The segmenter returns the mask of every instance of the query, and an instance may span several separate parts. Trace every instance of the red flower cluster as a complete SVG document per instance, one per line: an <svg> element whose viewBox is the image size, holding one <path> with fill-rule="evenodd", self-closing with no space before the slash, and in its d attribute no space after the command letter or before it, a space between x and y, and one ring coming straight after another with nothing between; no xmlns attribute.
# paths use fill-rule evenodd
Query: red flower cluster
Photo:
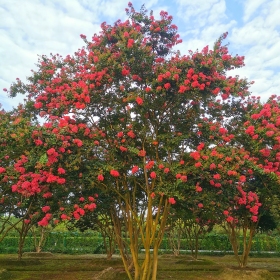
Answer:
<svg viewBox="0 0 280 280"><path fill-rule="evenodd" d="M118 171L116 170L111 170L110 173L111 176L115 177L119 177L120 175Z"/></svg>

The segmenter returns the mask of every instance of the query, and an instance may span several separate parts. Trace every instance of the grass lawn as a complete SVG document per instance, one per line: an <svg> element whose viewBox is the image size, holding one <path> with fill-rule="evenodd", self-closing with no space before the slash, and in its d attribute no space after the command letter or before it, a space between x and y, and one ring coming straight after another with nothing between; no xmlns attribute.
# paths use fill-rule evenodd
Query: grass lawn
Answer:
<svg viewBox="0 0 280 280"><path fill-rule="evenodd" d="M117 280L123 280L127 279L123 268L121 259L115 255L111 260L107 260L103 255L64 255L56 254L47 256L25 255L21 261L17 261L17 255L0 255L0 280L58 280L94 280L97 275L103 270L112 266L114 275L112 279ZM176 257L172 255L161 255L158 270L158 280L165 280L169 279L176 280L190 279L195 280L206 280L210 279L221 280L235 280L243 279L254 280L265 279L269 280L276 279L280 279L280 258L250 258L248 268L243 270L238 269L235 260L233 256L199 256L199 261L193 261L189 255L183 255Z"/></svg>

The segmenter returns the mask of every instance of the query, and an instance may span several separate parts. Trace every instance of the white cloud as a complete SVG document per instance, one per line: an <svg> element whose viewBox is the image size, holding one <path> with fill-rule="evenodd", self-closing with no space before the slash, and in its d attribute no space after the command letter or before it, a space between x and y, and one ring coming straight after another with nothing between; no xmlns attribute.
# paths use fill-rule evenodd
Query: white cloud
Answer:
<svg viewBox="0 0 280 280"><path fill-rule="evenodd" d="M232 35L231 37L233 41L237 44L242 45L271 45L278 41L279 39L279 32L276 30L272 28L268 28L264 26L265 21L262 17L257 17L244 26L240 28L237 27L232 29Z"/></svg>
<svg viewBox="0 0 280 280"><path fill-rule="evenodd" d="M152 0L148 1L145 5L146 8L149 9L154 6L158 3L158 0Z"/></svg>
<svg viewBox="0 0 280 280"><path fill-rule="evenodd" d="M190 28L199 27L203 27L207 24L213 23L217 21L220 21L226 17L225 14L226 6L224 0L208 0L210 1L198 0L195 1L191 0L177 0L178 7L178 11L177 15L182 18L186 22L193 21L194 25L190 26Z"/></svg>
<svg viewBox="0 0 280 280"><path fill-rule="evenodd" d="M280 22L279 17L280 1L276 0L263 1L263 0L252 0L244 1L244 14L243 18L245 23L243 26L237 26L232 29L230 40L237 50L245 56L245 61L246 65L243 69L236 70L242 77L246 76L250 80L254 80L255 84L251 88L252 93L255 95L260 95L264 101L266 99L272 94L279 94L280 83L279 76L279 72L280 58L279 54L280 44L280 32L279 28Z"/></svg>
<svg viewBox="0 0 280 280"><path fill-rule="evenodd" d="M267 0L247 0L243 2L244 4L245 9L243 19L245 22L249 20L250 18L255 12L263 3L267 2Z"/></svg>

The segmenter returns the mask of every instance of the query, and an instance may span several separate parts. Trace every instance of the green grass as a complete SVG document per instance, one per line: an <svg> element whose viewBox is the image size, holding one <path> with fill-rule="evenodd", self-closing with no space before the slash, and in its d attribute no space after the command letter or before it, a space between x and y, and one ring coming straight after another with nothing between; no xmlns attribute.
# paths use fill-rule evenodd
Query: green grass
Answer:
<svg viewBox="0 0 280 280"><path fill-rule="evenodd" d="M17 255L0 255L0 280L40 280L91 280L101 271L109 267L113 267L115 271L114 280L126 280L127 278L123 268L122 261L118 256L114 256L111 260L107 260L103 255L68 255L56 254L51 257L32 257L28 255L24 256L21 261L17 261ZM220 280L243 279L257 280L262 279L270 280L275 279L280 279L280 258L250 258L249 263L249 268L246 270L241 270L237 268L236 263L233 256L199 256L199 260L195 261L188 255L175 256L171 255L159 255L158 280L165 280L169 279L176 280L190 279L195 280L206 280L211 279ZM259 269L266 270L265 272L260 272Z"/></svg>

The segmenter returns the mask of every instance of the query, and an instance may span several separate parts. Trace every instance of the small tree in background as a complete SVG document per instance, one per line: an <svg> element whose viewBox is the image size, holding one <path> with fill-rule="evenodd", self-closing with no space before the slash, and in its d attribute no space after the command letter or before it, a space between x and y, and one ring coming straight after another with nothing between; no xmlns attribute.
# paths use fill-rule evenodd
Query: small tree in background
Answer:
<svg viewBox="0 0 280 280"><path fill-rule="evenodd" d="M66 227L70 230L74 229L78 229L82 232L88 230L92 230L96 231L101 234L103 241L103 246L107 255L107 259L111 259L115 251L116 247L116 238L114 229L114 225L112 220L111 211L114 203L114 199L110 196L100 192L99 191L98 198L96 198L96 202L98 206L95 211L86 213L81 219L77 220L74 218L70 220Z"/></svg>

